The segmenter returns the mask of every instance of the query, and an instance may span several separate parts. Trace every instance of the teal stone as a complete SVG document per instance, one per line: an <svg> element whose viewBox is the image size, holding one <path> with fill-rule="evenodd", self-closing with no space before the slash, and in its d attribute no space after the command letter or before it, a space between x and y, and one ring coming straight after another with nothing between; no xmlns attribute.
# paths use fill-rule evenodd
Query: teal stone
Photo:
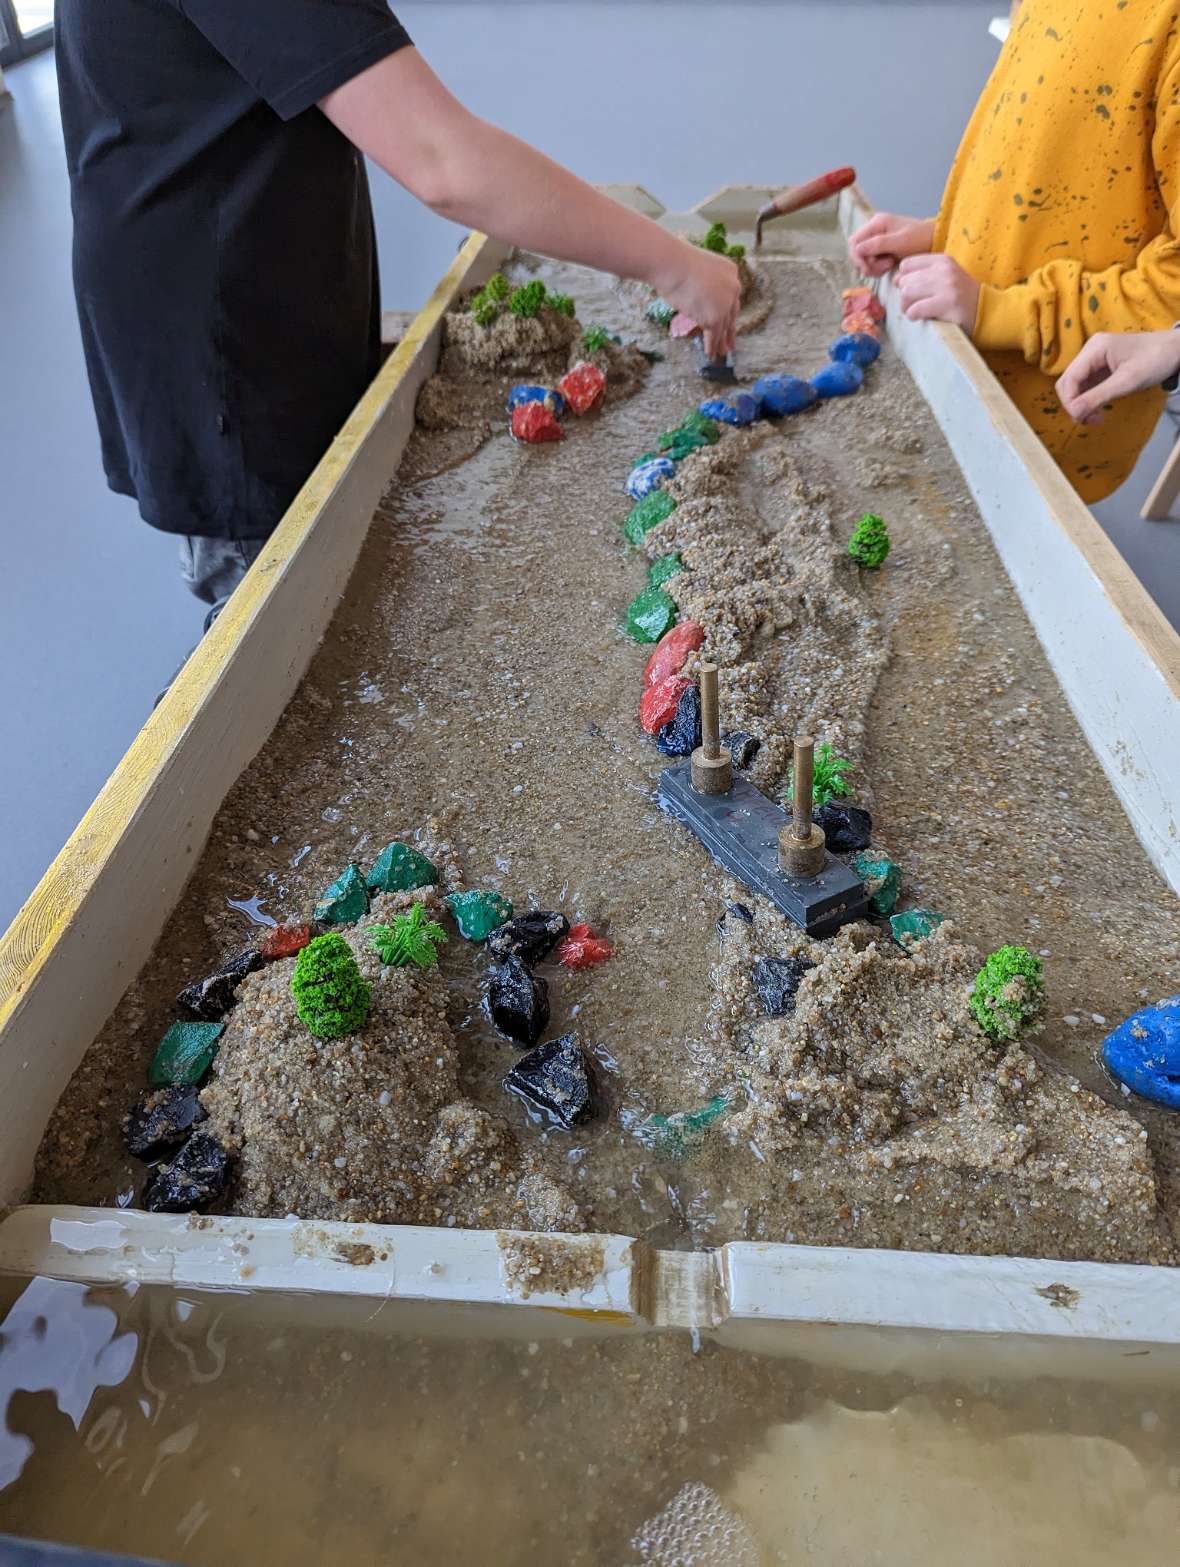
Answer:
<svg viewBox="0 0 1180 1567"><path fill-rule="evenodd" d="M324 891L314 909L314 919L322 923L332 925L345 925L354 923L368 912L369 902L369 892L364 875L356 864L350 864L345 871Z"/></svg>
<svg viewBox="0 0 1180 1567"><path fill-rule="evenodd" d="M660 557L649 566L647 586L659 589L666 582L686 569L679 553L671 553Z"/></svg>
<svg viewBox="0 0 1180 1567"><path fill-rule="evenodd" d="M665 328L669 327L677 312L674 306L662 298L654 298L646 308L645 314L650 321L659 326Z"/></svg>
<svg viewBox="0 0 1180 1567"><path fill-rule="evenodd" d="M721 1094L699 1110L674 1113L670 1115L652 1114L635 1129L635 1134L641 1142L663 1157L677 1160L686 1157L700 1141L709 1128L730 1109L730 1100Z"/></svg>
<svg viewBox="0 0 1180 1567"><path fill-rule="evenodd" d="M684 427L667 432L661 436L658 444L660 453L669 457L674 461L680 461L694 451L711 444L704 434L694 429Z"/></svg>
<svg viewBox="0 0 1180 1567"><path fill-rule="evenodd" d="M661 588L647 587L638 594L628 607L623 628L628 636L640 643L656 643L677 621L677 607L674 600Z"/></svg>
<svg viewBox="0 0 1180 1567"><path fill-rule="evenodd" d="M449 895L445 900L456 920L460 933L465 939L475 942L484 942L492 932L513 917L513 905L509 899L494 891L470 891Z"/></svg>
<svg viewBox="0 0 1180 1567"><path fill-rule="evenodd" d="M221 1022L184 1022L178 1021L169 1028L160 1042L149 1069L149 1082L157 1086L198 1084L206 1074L217 1052L218 1042L226 1026Z"/></svg>
<svg viewBox="0 0 1180 1567"><path fill-rule="evenodd" d="M901 883L901 867L883 854L867 851L855 857L852 863L854 871L864 884L869 895L871 911L880 915L891 915L895 909Z"/></svg>
<svg viewBox="0 0 1180 1567"><path fill-rule="evenodd" d="M663 521L676 509L676 501L664 491L658 489L636 503L625 520L623 526L624 538L637 547L641 545L646 534Z"/></svg>
<svg viewBox="0 0 1180 1567"><path fill-rule="evenodd" d="M393 842L386 846L374 862L366 878L368 888L373 892L381 891L389 893L412 890L439 883L439 873L435 866L421 853L399 842Z"/></svg>
<svg viewBox="0 0 1180 1567"><path fill-rule="evenodd" d="M903 936L916 940L923 940L945 921L945 916L928 909L913 909L892 916L890 920L891 931L898 944L904 946Z"/></svg>

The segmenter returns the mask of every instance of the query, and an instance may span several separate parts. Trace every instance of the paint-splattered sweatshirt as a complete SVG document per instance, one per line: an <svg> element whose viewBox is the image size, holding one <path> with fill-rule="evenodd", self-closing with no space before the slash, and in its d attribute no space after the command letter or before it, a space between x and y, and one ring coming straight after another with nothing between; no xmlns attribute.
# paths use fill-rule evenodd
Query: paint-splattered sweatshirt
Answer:
<svg viewBox="0 0 1180 1567"><path fill-rule="evenodd" d="M934 248L949 254L983 285L973 337L997 376L1085 500L1108 495L1129 474L1159 415L1163 394L1149 390L1114 405L1101 426L1081 429L1060 409L1052 385L1090 337L1099 332L1172 328L1180 315L1180 123L1180 0L1027 0L970 122L951 172L938 219Z"/></svg>

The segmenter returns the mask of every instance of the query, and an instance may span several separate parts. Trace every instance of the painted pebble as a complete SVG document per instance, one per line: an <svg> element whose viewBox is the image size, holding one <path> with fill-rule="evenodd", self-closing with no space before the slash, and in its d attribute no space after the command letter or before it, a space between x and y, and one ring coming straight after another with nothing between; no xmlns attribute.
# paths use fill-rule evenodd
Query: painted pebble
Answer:
<svg viewBox="0 0 1180 1567"><path fill-rule="evenodd" d="M812 384L793 376L773 374L761 378L753 384L752 393L759 402L763 415L769 417L784 417L807 409L817 401L818 393Z"/></svg>
<svg viewBox="0 0 1180 1567"><path fill-rule="evenodd" d="M351 864L323 893L315 906L314 915L315 920L327 925L342 925L354 923L367 913L369 905L369 892L365 877L356 864Z"/></svg>
<svg viewBox="0 0 1180 1567"><path fill-rule="evenodd" d="M509 899L494 891L472 890L448 895L445 900L457 922L460 933L465 939L475 942L483 942L499 927L513 917L513 905Z"/></svg>
<svg viewBox="0 0 1180 1567"><path fill-rule="evenodd" d="M539 444L561 441L564 437L564 432L554 413L542 403L531 402L519 405L512 410L511 423L511 433L516 440L529 444Z"/></svg>
<svg viewBox="0 0 1180 1567"><path fill-rule="evenodd" d="M675 625L677 613L676 602L661 588L644 588L627 607L623 628L628 636L639 643L656 643Z"/></svg>
<svg viewBox="0 0 1180 1567"><path fill-rule="evenodd" d="M565 410L565 400L560 390L555 390L536 385L518 384L510 390L506 409L511 412L518 407L533 403L539 403L552 413L560 416Z"/></svg>
<svg viewBox="0 0 1180 1567"><path fill-rule="evenodd" d="M367 886L373 892L382 891L388 893L414 890L439 883L439 871L422 853L400 842L393 842L386 846L377 857L367 874Z"/></svg>
<svg viewBox="0 0 1180 1567"><path fill-rule="evenodd" d="M730 403L720 399L711 399L701 403L698 411L707 417L732 426L741 427L747 426L757 419L761 410L761 401L748 393L737 393Z"/></svg>
<svg viewBox="0 0 1180 1567"><path fill-rule="evenodd" d="M881 345L877 338L866 333L848 332L837 339L829 348L829 356L832 361L853 363L864 369L874 364L881 354Z"/></svg>
<svg viewBox="0 0 1180 1567"><path fill-rule="evenodd" d="M647 734L655 735L675 718L680 699L691 683L678 675L671 675L646 688L640 704L639 715L641 726Z"/></svg>
<svg viewBox="0 0 1180 1567"><path fill-rule="evenodd" d="M585 361L580 361L558 382L558 388L574 414L580 416L592 410L602 402L607 384L606 374L595 365Z"/></svg>
<svg viewBox="0 0 1180 1567"><path fill-rule="evenodd" d="M656 456L641 462L633 468L626 481L626 491L634 500L641 500L660 488L666 480L675 474L675 464L671 459L661 456Z"/></svg>
<svg viewBox="0 0 1180 1567"><path fill-rule="evenodd" d="M665 634L648 660L644 672L645 684L652 686L670 676L680 674L690 654L700 649L705 639L704 628L694 620L685 620Z"/></svg>
<svg viewBox="0 0 1180 1567"><path fill-rule="evenodd" d="M1172 996L1134 1014L1108 1035L1103 1046L1103 1059L1114 1077L1141 1096L1173 1109L1180 1109L1180 996Z"/></svg>
<svg viewBox="0 0 1180 1567"><path fill-rule="evenodd" d="M860 389L864 380L864 372L858 364L848 362L832 361L812 378L811 385L818 396L824 399L852 395Z"/></svg>
<svg viewBox="0 0 1180 1567"><path fill-rule="evenodd" d="M628 542L636 546L641 545L646 534L669 516L676 508L676 502L670 495L660 490L653 490L633 507L624 522L623 533Z"/></svg>

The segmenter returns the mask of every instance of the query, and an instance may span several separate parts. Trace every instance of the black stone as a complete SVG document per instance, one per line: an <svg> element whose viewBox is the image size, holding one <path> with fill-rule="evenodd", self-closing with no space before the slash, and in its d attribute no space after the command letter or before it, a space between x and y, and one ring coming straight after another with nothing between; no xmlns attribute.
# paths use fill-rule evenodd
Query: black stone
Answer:
<svg viewBox="0 0 1180 1567"><path fill-rule="evenodd" d="M733 918L748 925L754 925L754 915L744 904L736 902L726 904L724 915L718 920L718 930L724 937L726 918Z"/></svg>
<svg viewBox="0 0 1180 1567"><path fill-rule="evenodd" d="M829 851L836 854L857 852L869 848L872 831L872 820L869 811L837 800L830 800L813 811L813 822L824 831Z"/></svg>
<svg viewBox="0 0 1180 1567"><path fill-rule="evenodd" d="M196 1017L206 1021L219 1021L235 1003L237 986L246 975L264 966L265 961L256 949L245 949L230 958L212 974L187 986L177 997L178 1004Z"/></svg>
<svg viewBox="0 0 1180 1567"><path fill-rule="evenodd" d="M722 743L729 750L734 766L743 771L752 766L762 746L762 742L760 738L743 731L737 731L722 736Z"/></svg>
<svg viewBox="0 0 1180 1567"><path fill-rule="evenodd" d="M772 958L757 959L752 970L753 981L767 1017L784 1017L794 1010L798 988L804 975L816 965L806 958Z"/></svg>
<svg viewBox="0 0 1180 1567"><path fill-rule="evenodd" d="M218 1139L208 1132L196 1132L170 1163L157 1166L145 1186L142 1198L143 1207L151 1212L182 1213L200 1208L218 1199L226 1188L229 1178L229 1155Z"/></svg>
<svg viewBox="0 0 1180 1567"><path fill-rule="evenodd" d="M501 1033L525 1046L534 1046L549 1022L550 1012L547 981L532 974L520 957L513 955L493 967L488 979L485 997L486 1010L494 1025Z"/></svg>
<svg viewBox="0 0 1180 1567"><path fill-rule="evenodd" d="M544 959L561 939L569 933L569 921L559 912L533 910L510 920L493 931L486 942L487 951L500 960L514 955L530 966Z"/></svg>
<svg viewBox="0 0 1180 1567"><path fill-rule="evenodd" d="M587 1061L576 1035L571 1033L541 1045L520 1058L503 1080L506 1089L549 1117L552 1122L568 1130L591 1117L594 1112L593 1086Z"/></svg>
<svg viewBox="0 0 1180 1567"><path fill-rule="evenodd" d="M702 744L701 727L701 710L699 689L696 684L691 684L683 691L674 718L660 728L657 738L658 749L662 754L670 756L688 756Z"/></svg>
<svg viewBox="0 0 1180 1567"><path fill-rule="evenodd" d="M142 1096L124 1120L125 1143L130 1153L139 1159L154 1160L184 1141L194 1126L208 1118L199 1098L200 1089L195 1085L172 1085L150 1090Z"/></svg>

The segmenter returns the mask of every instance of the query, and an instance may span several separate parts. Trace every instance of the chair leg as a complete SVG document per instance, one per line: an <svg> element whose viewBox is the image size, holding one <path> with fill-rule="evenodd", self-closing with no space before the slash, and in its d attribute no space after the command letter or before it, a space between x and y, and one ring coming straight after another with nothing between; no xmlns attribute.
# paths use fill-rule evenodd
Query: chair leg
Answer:
<svg viewBox="0 0 1180 1567"><path fill-rule="evenodd" d="M1169 520L1172 508L1180 493L1180 440L1178 440L1171 452L1155 485L1146 500L1140 514L1144 520L1160 521Z"/></svg>

